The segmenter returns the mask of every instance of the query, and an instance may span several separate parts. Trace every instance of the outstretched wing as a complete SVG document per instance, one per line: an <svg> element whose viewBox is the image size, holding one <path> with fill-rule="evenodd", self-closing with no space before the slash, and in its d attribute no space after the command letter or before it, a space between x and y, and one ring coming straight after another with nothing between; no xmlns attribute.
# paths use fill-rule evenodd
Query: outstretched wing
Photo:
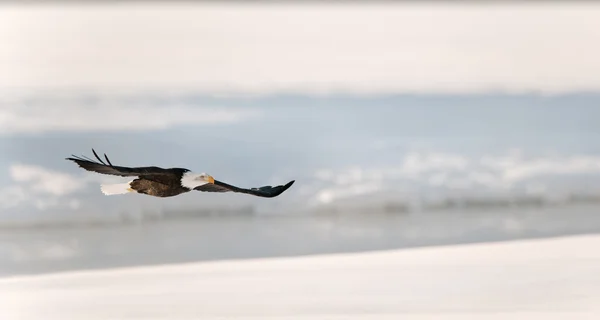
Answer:
<svg viewBox="0 0 600 320"><path fill-rule="evenodd" d="M165 175L172 175L176 173L172 170L187 171L187 169L181 169L177 168L173 169L166 169L154 166L148 167L132 167L114 166L105 154L106 163L98 156L94 149L91 150L98 161L95 161L86 157L78 157L73 155L72 157L65 159L73 161L80 167L86 170L104 174L122 176L122 177L131 176L142 176Z"/></svg>
<svg viewBox="0 0 600 320"><path fill-rule="evenodd" d="M214 179L214 183L208 183L198 187L194 188L194 190L206 192L235 192L248 194L256 196L270 198L275 197L279 195L288 189L296 181L293 180L284 185L274 186L276 187L269 186L265 186L257 188L251 188L249 189L241 188L224 183Z"/></svg>

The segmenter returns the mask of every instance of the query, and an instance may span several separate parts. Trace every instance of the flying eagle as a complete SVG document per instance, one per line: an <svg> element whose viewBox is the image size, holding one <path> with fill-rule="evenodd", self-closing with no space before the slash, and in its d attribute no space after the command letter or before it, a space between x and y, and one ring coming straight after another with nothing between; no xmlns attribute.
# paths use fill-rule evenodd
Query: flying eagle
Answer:
<svg viewBox="0 0 600 320"><path fill-rule="evenodd" d="M104 153L106 163L98 156L94 149L91 150L98 161L95 161L86 157L81 157L73 156L65 159L73 161L80 167L86 170L104 174L126 177L138 177L126 183L105 185L101 185L102 192L106 195L124 194L135 192L157 197L171 197L194 190L206 192L232 192L243 193L261 197L271 198L279 195L288 189L296 180L293 180L284 185L274 186L265 186L257 188L246 189L227 184L214 179L212 176L205 173L196 174L185 168L162 168L153 166L149 167L132 167L114 166Z"/></svg>

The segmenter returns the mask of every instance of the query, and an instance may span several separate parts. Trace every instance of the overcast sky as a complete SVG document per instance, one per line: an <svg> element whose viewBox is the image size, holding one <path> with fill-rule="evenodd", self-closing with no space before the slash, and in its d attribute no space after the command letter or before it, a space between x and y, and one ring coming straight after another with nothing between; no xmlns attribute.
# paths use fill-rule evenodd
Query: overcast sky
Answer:
<svg viewBox="0 0 600 320"><path fill-rule="evenodd" d="M281 4L277 5L198 3L133 2L124 4L0 4L0 168L0 219L27 218L26 213L52 209L57 212L90 211L85 205L107 211L104 204L152 204L150 197L105 198L97 185L110 177L88 174L63 159L71 153L89 155L90 146L114 156L114 160L124 165L182 166L209 173L225 181L245 186L282 183L299 179L290 194L297 192L303 196L262 203L309 199L326 203L344 196L386 190L386 182L397 188L399 179L416 179L428 187L484 186L501 190L533 175L592 174L600 171L597 107L600 90L600 5L594 3L490 4L481 5L402 2L373 4ZM423 97L413 99L402 95L365 97L348 96L306 97L315 93L477 93L482 91L559 93L595 90L596 94L544 100L533 96ZM293 91L301 95L240 99L213 93L277 93ZM226 195L202 201L244 201L259 203L258 199ZM513 149L533 153L534 159L502 158ZM125 95L105 93L101 90L134 89ZM490 168L477 165L485 156L493 160ZM434 173L439 163L457 166ZM186 201L185 195L172 200L177 206ZM197 195L188 196L190 203L197 205ZM20 96L20 88L36 89ZM548 187L567 188L562 181ZM168 93L182 89L189 92L180 95ZM453 108L451 112L441 112L439 106ZM66 93L57 96L40 93Z"/></svg>
<svg viewBox="0 0 600 320"><path fill-rule="evenodd" d="M600 89L600 3L584 2L576 5L565 2L514 4L487 3L483 5L430 2L420 5L415 2L327 5L308 4L256 5L205 3L148 3L67 5L1 5L0 13L0 88L33 87L61 87L184 88L214 92L276 92L282 90L309 93L338 91L359 93L416 92L540 91L550 93Z"/></svg>

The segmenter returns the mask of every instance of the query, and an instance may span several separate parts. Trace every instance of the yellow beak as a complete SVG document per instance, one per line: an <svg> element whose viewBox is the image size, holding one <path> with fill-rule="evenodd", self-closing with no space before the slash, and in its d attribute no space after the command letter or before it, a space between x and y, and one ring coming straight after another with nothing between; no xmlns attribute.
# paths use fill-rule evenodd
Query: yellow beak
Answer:
<svg viewBox="0 0 600 320"><path fill-rule="evenodd" d="M214 184L214 178L212 176L208 175L208 182L212 184Z"/></svg>

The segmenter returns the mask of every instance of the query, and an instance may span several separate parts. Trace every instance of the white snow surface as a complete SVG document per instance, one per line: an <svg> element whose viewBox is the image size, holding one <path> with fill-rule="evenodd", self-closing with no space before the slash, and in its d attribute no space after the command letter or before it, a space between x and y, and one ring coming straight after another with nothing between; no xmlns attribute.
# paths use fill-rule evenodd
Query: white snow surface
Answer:
<svg viewBox="0 0 600 320"><path fill-rule="evenodd" d="M419 248L376 252L197 263L62 273L33 276L22 276L0 279L0 319L88 319L410 319L600 319L600 236L587 235L560 238Z"/></svg>

